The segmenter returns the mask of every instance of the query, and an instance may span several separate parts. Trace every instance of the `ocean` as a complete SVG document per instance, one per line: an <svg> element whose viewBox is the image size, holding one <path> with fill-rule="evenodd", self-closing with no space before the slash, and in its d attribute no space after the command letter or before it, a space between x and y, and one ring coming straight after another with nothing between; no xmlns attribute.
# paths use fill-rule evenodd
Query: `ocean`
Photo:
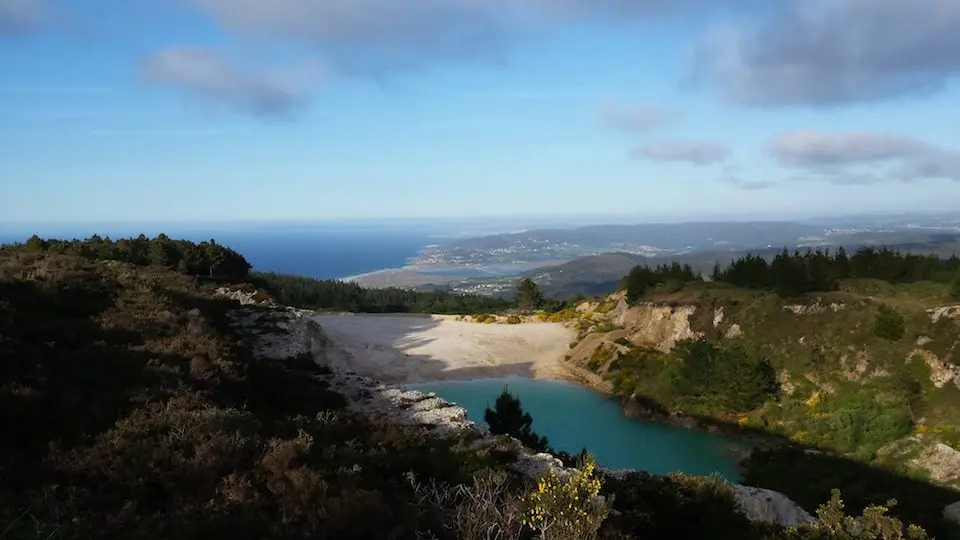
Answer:
<svg viewBox="0 0 960 540"><path fill-rule="evenodd" d="M213 239L240 252L253 266L256 271L274 272L306 276L321 279L339 279L384 269L404 266L425 247L439 241L425 232L376 229L351 230L342 228L329 227L312 229L197 230L169 231L168 236L198 241ZM46 238L86 238L95 232L103 236L119 237L140 234L127 230L95 230L68 229L45 232L39 235ZM25 231L0 231L0 243L22 242L33 233ZM149 236L155 236L155 231L143 231Z"/></svg>

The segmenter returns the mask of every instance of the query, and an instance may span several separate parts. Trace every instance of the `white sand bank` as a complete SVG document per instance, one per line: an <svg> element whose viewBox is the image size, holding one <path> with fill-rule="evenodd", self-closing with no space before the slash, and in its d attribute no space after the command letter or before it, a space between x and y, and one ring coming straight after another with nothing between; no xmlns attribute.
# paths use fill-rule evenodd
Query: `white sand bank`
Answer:
<svg viewBox="0 0 960 540"><path fill-rule="evenodd" d="M513 325L460 322L452 316L361 315L349 314L323 314L312 317L338 346L352 357L349 368L357 373L379 379L387 383L419 382L434 380L457 380L512 376L562 379L566 373L562 359L576 335L574 331L559 324L547 323L533 323Z"/></svg>

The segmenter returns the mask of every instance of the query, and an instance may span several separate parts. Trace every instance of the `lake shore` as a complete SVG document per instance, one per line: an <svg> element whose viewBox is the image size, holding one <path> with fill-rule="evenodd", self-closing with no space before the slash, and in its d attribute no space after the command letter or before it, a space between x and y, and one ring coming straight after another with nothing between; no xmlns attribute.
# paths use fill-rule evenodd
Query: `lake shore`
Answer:
<svg viewBox="0 0 960 540"><path fill-rule="evenodd" d="M610 382L596 374L567 362L565 356L577 335L573 329L559 323L486 324L461 320L456 315L327 313L313 315L312 320L319 324L339 349L346 353L347 369L389 384L402 384L518 377L564 381L574 383L614 398ZM782 437L746 431L735 424L648 409L633 402L621 403L625 415L631 418L667 424L734 437L758 447L784 442Z"/></svg>

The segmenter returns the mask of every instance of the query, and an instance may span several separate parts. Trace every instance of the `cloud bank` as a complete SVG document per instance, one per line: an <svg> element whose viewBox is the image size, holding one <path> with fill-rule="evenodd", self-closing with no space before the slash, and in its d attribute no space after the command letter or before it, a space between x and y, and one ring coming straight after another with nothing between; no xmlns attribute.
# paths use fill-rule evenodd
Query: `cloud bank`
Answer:
<svg viewBox="0 0 960 540"><path fill-rule="evenodd" d="M730 153L727 147L719 143L704 141L668 141L636 148L630 153L634 158L650 160L660 162L683 162L694 165L703 166L718 164L726 161Z"/></svg>
<svg viewBox="0 0 960 540"><path fill-rule="evenodd" d="M660 107L642 106L628 106L611 103L607 103L602 106L599 114L601 123L609 128L621 131L640 133L654 130L669 125L680 118L680 114L674 110Z"/></svg>
<svg viewBox="0 0 960 540"><path fill-rule="evenodd" d="M41 0L0 0L0 37L23 34L39 30L45 26L52 15L52 10L46 2Z"/></svg>
<svg viewBox="0 0 960 540"><path fill-rule="evenodd" d="M957 0L782 0L772 4L772 13L766 18L717 30L702 43L696 62L697 73L722 92L729 100L746 105L775 106L794 105L827 106L877 100L936 91L960 75L960 5Z"/></svg>
<svg viewBox="0 0 960 540"><path fill-rule="evenodd" d="M150 81L182 88L191 96L205 101L226 104L240 111L256 115L281 115L286 114L303 105L307 97L309 70L304 68L270 72L240 69L215 53L198 47L175 46L167 48L146 59L141 66L144 76Z"/></svg>
<svg viewBox="0 0 960 540"><path fill-rule="evenodd" d="M770 143L767 149L768 154L781 165L814 178L838 184L869 184L892 180L910 182L922 180L941 179L960 181L960 151L945 148L912 138L886 133L860 131L832 132L802 130L781 134Z"/></svg>

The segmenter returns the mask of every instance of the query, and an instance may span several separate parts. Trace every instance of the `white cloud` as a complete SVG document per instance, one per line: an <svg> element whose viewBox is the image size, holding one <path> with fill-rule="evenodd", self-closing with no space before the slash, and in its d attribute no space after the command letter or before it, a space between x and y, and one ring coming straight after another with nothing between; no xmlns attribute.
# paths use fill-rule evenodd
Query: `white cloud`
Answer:
<svg viewBox="0 0 960 540"><path fill-rule="evenodd" d="M831 132L800 130L780 134L767 147L768 154L783 166L806 173L804 177L826 180L832 183L854 185L872 184L892 180L912 182L920 180L945 179L960 181L960 151L945 148L909 137L885 133L861 131Z"/></svg>

